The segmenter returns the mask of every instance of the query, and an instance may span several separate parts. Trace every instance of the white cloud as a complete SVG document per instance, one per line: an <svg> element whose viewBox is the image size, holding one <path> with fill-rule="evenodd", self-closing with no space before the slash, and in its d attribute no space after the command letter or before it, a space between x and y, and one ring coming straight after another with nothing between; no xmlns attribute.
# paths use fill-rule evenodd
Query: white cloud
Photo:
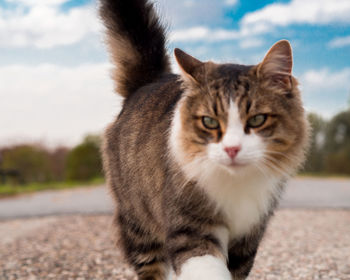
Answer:
<svg viewBox="0 0 350 280"><path fill-rule="evenodd" d="M184 2L184 6L189 8L194 6L195 4L196 3L192 0L185 0Z"/></svg>
<svg viewBox="0 0 350 280"><path fill-rule="evenodd" d="M238 32L233 30L217 29L211 29L204 26L198 26L187 29L179 30L174 30L170 35L170 40L175 42L182 41L186 42L187 41L197 41L204 40L208 42L209 41L222 41L235 39L239 38L239 34Z"/></svg>
<svg viewBox="0 0 350 280"><path fill-rule="evenodd" d="M11 143L11 141L30 140L43 140L53 145L60 143L77 144L86 133L95 132L101 132L106 125L116 116L120 107L120 99L113 92L113 86L109 76L109 64L100 64L84 65L72 68L45 64L33 67L17 65L0 67L0 75L1 79L0 88L0 128L0 144Z"/></svg>
<svg viewBox="0 0 350 280"><path fill-rule="evenodd" d="M266 33L273 32L276 26L286 26L292 24L319 24L342 23L350 23L350 0L294 0L285 4L270 4L259 10L251 13L247 13L240 22L240 28L237 30L215 29L210 29L204 25L188 28L178 29L172 32L171 37L171 41L199 41L203 40L208 41L241 40L240 45L243 48L261 46L263 41L255 36ZM331 46L336 47L348 45L350 40L349 37L335 39L337 41L331 42ZM236 2L228 0L225 4Z"/></svg>
<svg viewBox="0 0 350 280"><path fill-rule="evenodd" d="M313 111L317 111L327 117L331 116L341 110L345 109L348 105L347 103L350 96L350 68L345 68L341 70L334 72L326 68L319 70L310 70L304 73L300 78L301 86L306 102L307 108Z"/></svg>
<svg viewBox="0 0 350 280"><path fill-rule="evenodd" d="M243 49L258 47L262 46L264 43L264 41L262 39L258 38L246 38L248 39L244 39L239 42L240 47Z"/></svg>
<svg viewBox="0 0 350 280"><path fill-rule="evenodd" d="M263 25L251 30L243 28L239 30L219 29L212 29L205 26L196 26L191 28L185 29L175 30L170 33L170 42L199 42L201 41L205 43L230 41L234 40L239 41L238 46L243 49L258 47L262 46L264 43L264 41L256 36L258 34L265 30Z"/></svg>
<svg viewBox="0 0 350 280"><path fill-rule="evenodd" d="M225 0L225 4L228 6L232 6L236 5L238 1L236 0Z"/></svg>
<svg viewBox="0 0 350 280"><path fill-rule="evenodd" d="M26 47L33 46L39 48L49 48L61 45L70 45L78 42L91 33L97 33L101 28L100 24L97 18L95 7L88 5L71 9L66 12L60 11L60 5L68 0L12 0L11 2L18 3L17 8L9 10L0 9L0 47Z"/></svg>
<svg viewBox="0 0 350 280"><path fill-rule="evenodd" d="M284 4L271 4L266 6L260 10L247 14L243 18L241 22L242 26L249 27L255 27L262 24L270 26L286 26L292 24L318 24L341 23L350 23L350 0L292 0L291 2Z"/></svg>
<svg viewBox="0 0 350 280"><path fill-rule="evenodd" d="M217 1L209 0L152 0L155 2L161 16L165 21L167 26L171 26L172 28L179 29L186 28L187 26L202 25L206 25L209 23L219 25L227 22L227 18L224 13L238 3L238 0L215 0Z"/></svg>
<svg viewBox="0 0 350 280"><path fill-rule="evenodd" d="M330 89L336 91L345 89L350 90L350 68L345 68L337 72L331 72L329 69L325 68L320 70L310 70L303 75L303 79L312 90L313 94L315 92L323 91L320 89Z"/></svg>
<svg viewBox="0 0 350 280"><path fill-rule="evenodd" d="M16 4L16 8L6 9L0 7L0 47L21 47L50 48L78 43L85 37L94 33L102 34L102 26L96 14L96 7L92 5L81 6L65 11L60 10L60 6L70 0L5 0L9 2ZM196 22L200 25L214 22L218 23L224 21L223 13L228 6L233 6L237 4L238 0L222 0L218 3L211 0L204 0L200 2L192 0L175 1L159 0L156 4L160 11L160 15L165 14L165 23L167 26L171 22L177 27L184 27ZM176 30L171 34L171 38L175 41L193 41L206 39L210 41L219 41L235 39L239 37L239 32L234 30L217 29L211 30L206 27L199 26L195 26L190 29L182 29ZM248 35L255 33L250 31Z"/></svg>
<svg viewBox="0 0 350 280"><path fill-rule="evenodd" d="M51 6L60 5L69 1L70 0L5 0L6 2L19 4L27 6L35 6L40 5Z"/></svg>
<svg viewBox="0 0 350 280"><path fill-rule="evenodd" d="M333 40L329 42L329 46L332 48L339 48L347 46L350 46L350 36L346 36L344 37L338 37L333 39Z"/></svg>

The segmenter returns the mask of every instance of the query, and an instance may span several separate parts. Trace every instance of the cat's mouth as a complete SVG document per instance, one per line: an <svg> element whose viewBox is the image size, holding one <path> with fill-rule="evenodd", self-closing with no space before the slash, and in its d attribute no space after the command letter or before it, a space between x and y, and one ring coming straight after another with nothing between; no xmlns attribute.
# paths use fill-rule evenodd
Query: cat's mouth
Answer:
<svg viewBox="0 0 350 280"><path fill-rule="evenodd" d="M227 163L220 163L221 167L229 173L235 175L244 174L247 172L245 171L249 169L250 164L236 161L231 161L230 163L226 162Z"/></svg>
<svg viewBox="0 0 350 280"><path fill-rule="evenodd" d="M234 168L240 168L245 167L249 164L238 162L233 160L228 166Z"/></svg>
<svg viewBox="0 0 350 280"><path fill-rule="evenodd" d="M245 167L249 165L248 163L239 161L237 159L233 159L229 162L226 162L225 166L231 168L229 169L234 169L241 168Z"/></svg>
<svg viewBox="0 0 350 280"><path fill-rule="evenodd" d="M221 166L227 168L225 169L234 170L241 169L250 165L250 163L235 159L223 159L219 160L215 159L212 159L213 162Z"/></svg>
<svg viewBox="0 0 350 280"><path fill-rule="evenodd" d="M230 166L235 167L240 167L245 166L248 164L241 163L234 161L232 161L230 165Z"/></svg>

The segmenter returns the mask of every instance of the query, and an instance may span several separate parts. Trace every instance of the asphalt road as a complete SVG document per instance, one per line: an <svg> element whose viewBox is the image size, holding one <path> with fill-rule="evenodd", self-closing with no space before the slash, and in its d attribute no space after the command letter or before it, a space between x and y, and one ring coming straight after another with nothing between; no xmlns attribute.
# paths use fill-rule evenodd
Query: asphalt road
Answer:
<svg viewBox="0 0 350 280"><path fill-rule="evenodd" d="M55 191L45 191L37 193L10 198L0 199L0 219L7 219L57 215L80 214L110 214L113 210L113 202L108 189L103 185L98 187L93 187L74 189ZM287 187L281 204L281 208L305 208L310 209L325 208L350 209L350 179L335 179L313 178L297 178L290 181Z"/></svg>
<svg viewBox="0 0 350 280"><path fill-rule="evenodd" d="M19 219L0 221L0 279L9 280L64 280L75 279L86 280L97 279L120 280L136 280L134 273L125 263L115 243L116 238L111 215L71 215L67 216L55 216L27 219ZM350 223L350 211L334 209L315 210L295 209L281 209L276 212L269 225L267 231L259 249L253 269L248 280L350 280Z"/></svg>

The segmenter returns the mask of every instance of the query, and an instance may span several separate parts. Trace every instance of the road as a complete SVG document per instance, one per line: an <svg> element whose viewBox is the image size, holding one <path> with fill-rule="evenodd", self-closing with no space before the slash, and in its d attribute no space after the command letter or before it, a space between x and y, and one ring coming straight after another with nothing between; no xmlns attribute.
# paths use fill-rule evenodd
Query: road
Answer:
<svg viewBox="0 0 350 280"><path fill-rule="evenodd" d="M74 189L55 191L46 191L10 198L0 199L0 219L7 219L57 215L78 214L108 214L112 212L113 204L109 190L103 185L98 187L93 187ZM350 179L335 179L313 178L297 178L291 180L288 185L281 204L281 208L306 208L310 209L319 208L337 208L350 209Z"/></svg>
<svg viewBox="0 0 350 280"><path fill-rule="evenodd" d="M55 216L27 219L19 219L0 221L0 279L16 280L77 279L85 280L94 279L123 280L136 280L134 273L124 262L119 250L115 245L115 231L112 225L112 215L70 215L68 216ZM332 210L281 209L276 212L269 225L263 241L259 249L255 264L248 280L350 280L350 223L350 211L344 210Z"/></svg>

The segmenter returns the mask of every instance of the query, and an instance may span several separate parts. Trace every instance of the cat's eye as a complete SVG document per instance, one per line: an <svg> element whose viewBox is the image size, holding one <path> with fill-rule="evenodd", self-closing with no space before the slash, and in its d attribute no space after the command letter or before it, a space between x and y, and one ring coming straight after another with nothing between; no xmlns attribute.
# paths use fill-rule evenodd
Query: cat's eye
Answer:
<svg viewBox="0 0 350 280"><path fill-rule="evenodd" d="M257 128L263 125L265 122L267 118L267 115L265 114L259 114L254 116L249 119L248 120L247 125L252 128Z"/></svg>
<svg viewBox="0 0 350 280"><path fill-rule="evenodd" d="M207 116L204 116L202 119L203 125L208 129L218 129L220 125L219 124L218 120L212 118Z"/></svg>

